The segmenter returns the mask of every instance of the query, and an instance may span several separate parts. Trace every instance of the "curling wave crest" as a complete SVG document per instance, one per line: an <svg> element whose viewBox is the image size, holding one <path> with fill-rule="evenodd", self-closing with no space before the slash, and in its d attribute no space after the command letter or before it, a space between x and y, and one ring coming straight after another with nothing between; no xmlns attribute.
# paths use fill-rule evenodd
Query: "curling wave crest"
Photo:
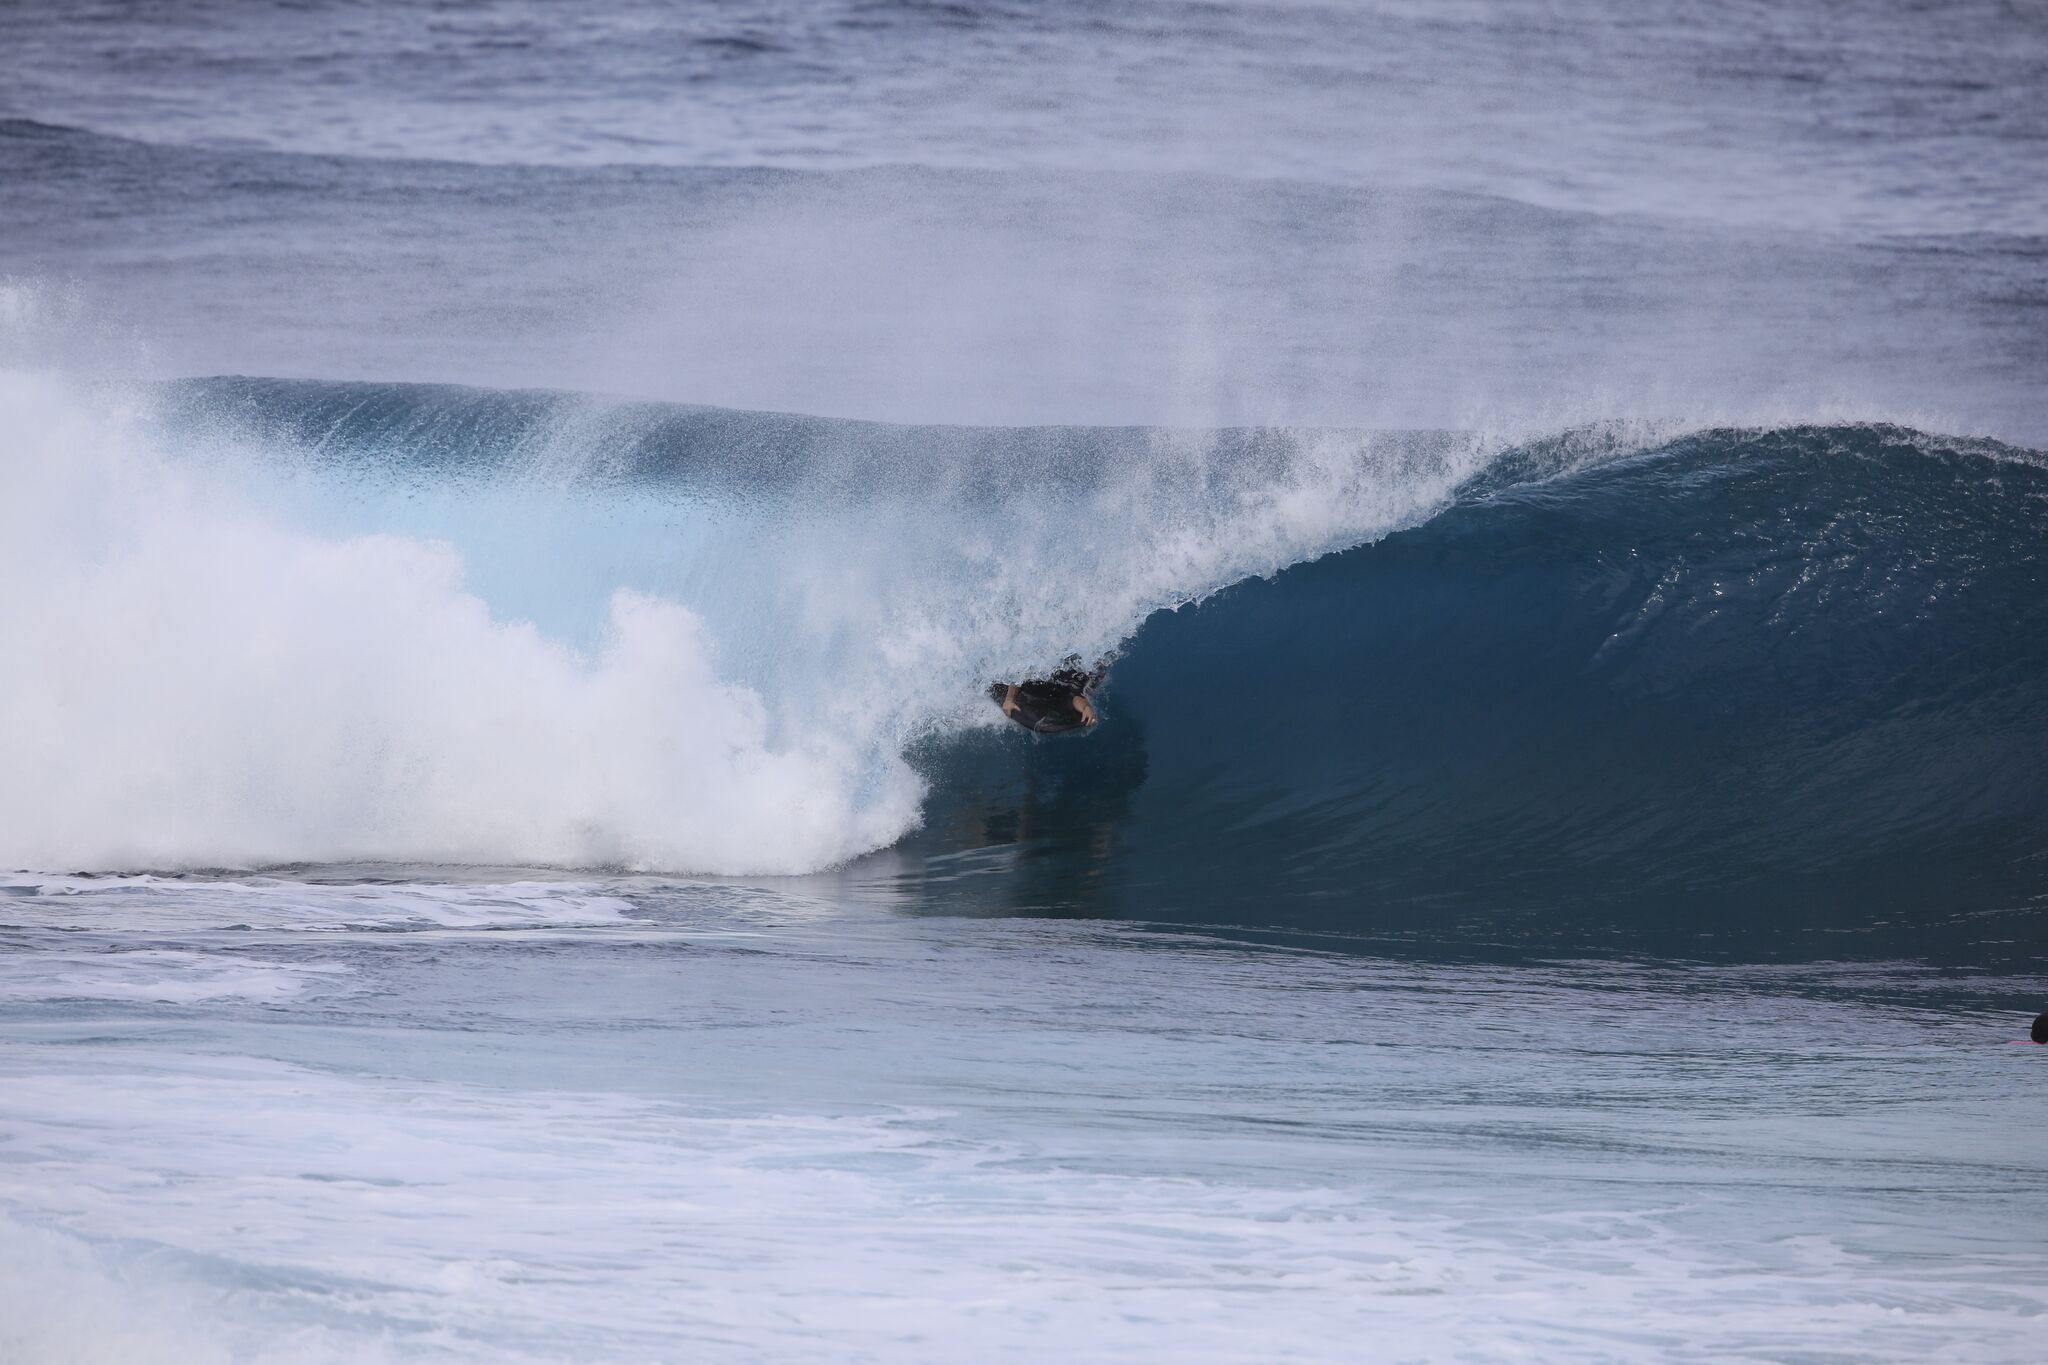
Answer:
<svg viewBox="0 0 2048 1365"><path fill-rule="evenodd" d="M342 860L592 866L731 875L808 872L897 845L857 877L914 886L928 903L1083 904L1127 915L1353 927L1450 916L1625 919L1644 903L1713 924L1796 909L1815 932L1868 924L1893 904L1927 917L2034 912L2048 753L2048 569L2040 556L2048 473L2029 451L1888 427L1833 424L1675 433L1613 427L1527 441L1452 432L907 427L539 393L234 379L139 391L87 390L18 374L6 377L9 494L35 514L8 545L0 627L40 652L0 681L7 747L47 780L9 791L0 862L45 870L257 865ZM1102 729L1082 741L1041 743L1001 726L981 696L985 682L1116 649ZM994 856L1020 876L958 876Z"/></svg>

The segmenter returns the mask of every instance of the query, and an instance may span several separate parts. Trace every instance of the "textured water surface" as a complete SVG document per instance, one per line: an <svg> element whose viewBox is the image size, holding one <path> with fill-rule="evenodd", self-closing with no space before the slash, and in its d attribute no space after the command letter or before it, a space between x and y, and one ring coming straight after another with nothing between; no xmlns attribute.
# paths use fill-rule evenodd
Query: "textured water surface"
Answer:
<svg viewBox="0 0 2048 1365"><path fill-rule="evenodd" d="M2048 541L2048 179L2048 24L2030 3L949 3L765 0L689 5L95 3L0 6L0 1362L2028 1360L2043 1336L2041 1048L2013 1043L2048 1000ZM1095 733L1044 741L1002 724L987 685L1112 657Z"/></svg>
<svg viewBox="0 0 2048 1365"><path fill-rule="evenodd" d="M2038 1057L2004 1041L2024 1021L1988 986L1898 965L1765 969L1568 961L1496 969L1244 945L1201 935L1070 922L920 920L836 909L800 890L611 880L455 883L12 879L6 900L7 1320L17 1359L66 1359L118 1341L122 1359L1014 1359L1170 1353L1200 1360L1528 1352L1590 1358L1952 1354L2023 1359L2043 1308L2037 1228L2048 1175L2029 1139Z"/></svg>

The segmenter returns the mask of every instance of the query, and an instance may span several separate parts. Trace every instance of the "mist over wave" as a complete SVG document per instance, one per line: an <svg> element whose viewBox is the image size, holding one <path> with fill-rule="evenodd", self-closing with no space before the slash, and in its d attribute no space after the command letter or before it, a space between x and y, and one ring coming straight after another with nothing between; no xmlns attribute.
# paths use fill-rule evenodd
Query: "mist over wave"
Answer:
<svg viewBox="0 0 2048 1365"><path fill-rule="evenodd" d="M825 172L748 168L505 167L156 145L38 123L0 121L0 172L15 186L0 271L78 292L80 325L37 329L35 364L60 356L115 377L225 373L546 388L903 422L1555 430L1588 422L1651 419L1694 425L1873 419L2036 443L2048 438L2036 377L2048 350L2035 310L2048 295L2048 258L2031 235L1850 237L1538 206L1507 193L1062 169L997 172L911 166Z"/></svg>

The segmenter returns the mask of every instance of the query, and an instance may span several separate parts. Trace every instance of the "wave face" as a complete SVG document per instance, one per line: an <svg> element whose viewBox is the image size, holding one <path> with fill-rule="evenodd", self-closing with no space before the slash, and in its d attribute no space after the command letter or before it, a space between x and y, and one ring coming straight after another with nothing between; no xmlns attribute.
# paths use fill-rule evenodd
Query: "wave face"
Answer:
<svg viewBox="0 0 2048 1365"><path fill-rule="evenodd" d="M39 528L11 541L7 637L42 641L47 666L8 675L9 745L52 779L11 799L1 860L44 869L228 866L343 860L605 866L722 875L807 873L894 845L835 876L926 908L1081 913L1465 942L1655 943L1661 951L1921 951L2026 939L2048 899L2047 471L2030 451L1876 425L1707 430L1673 438L1591 429L1507 446L1452 432L902 427L534 393L236 379L184 383L128 400L16 379L7 394L20 428L45 434L7 473ZM1097 734L1043 742L999 724L985 683L1120 646Z"/></svg>
<svg viewBox="0 0 2048 1365"><path fill-rule="evenodd" d="M910 881L951 903L1056 907L1076 894L1100 912L1474 943L1619 944L1702 955L1728 951L2032 953L2048 900L2048 472L2009 453L1884 427L1705 432L1560 477L1521 478L1543 461L1505 462L1428 523L1148 620L1116 668L1100 736L1076 745L993 735L933 757L937 788ZM998 857L1013 876L972 877Z"/></svg>

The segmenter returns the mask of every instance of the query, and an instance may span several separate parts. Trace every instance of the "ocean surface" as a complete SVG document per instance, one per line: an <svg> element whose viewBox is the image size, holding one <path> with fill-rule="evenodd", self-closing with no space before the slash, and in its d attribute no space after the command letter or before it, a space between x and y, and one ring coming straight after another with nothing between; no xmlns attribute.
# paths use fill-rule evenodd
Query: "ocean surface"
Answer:
<svg viewBox="0 0 2048 1365"><path fill-rule="evenodd" d="M2048 1330L2048 1050L2015 1044L2048 996L2048 19L2032 2L1782 4L757 0L700 4L82 2L0 6L0 1363L1616 1360L2035 1361ZM1112 661L1093 733L1045 740L1004 724L985 691L1074 655Z"/></svg>

